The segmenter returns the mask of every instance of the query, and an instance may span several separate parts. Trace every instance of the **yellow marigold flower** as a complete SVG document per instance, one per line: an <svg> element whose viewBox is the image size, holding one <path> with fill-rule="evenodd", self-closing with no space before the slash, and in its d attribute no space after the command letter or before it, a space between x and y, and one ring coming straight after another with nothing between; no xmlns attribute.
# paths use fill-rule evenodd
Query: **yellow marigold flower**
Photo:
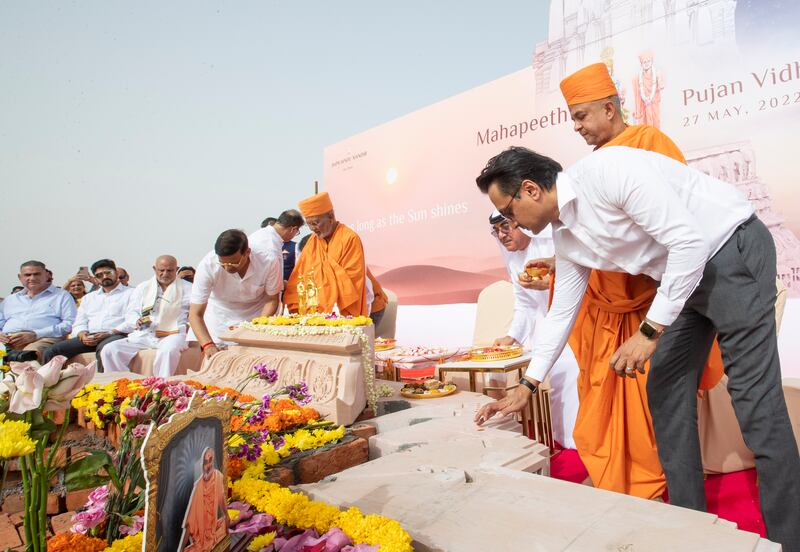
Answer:
<svg viewBox="0 0 800 552"><path fill-rule="evenodd" d="M229 437L228 442L228 446L232 448L237 447L245 443L245 439L239 434L234 434Z"/></svg>
<svg viewBox="0 0 800 552"><path fill-rule="evenodd" d="M0 413L0 458L5 460L25 456L34 452L36 447L35 442L29 437L30 424L20 421L5 420L5 415Z"/></svg>
<svg viewBox="0 0 800 552"><path fill-rule="evenodd" d="M142 548L143 533L139 531L139 533L125 537L125 538L116 540L102 552L140 552Z"/></svg>
<svg viewBox="0 0 800 552"><path fill-rule="evenodd" d="M258 536L253 539L247 548L248 552L258 552L262 549L266 547L274 540L276 534L275 532L271 532L263 535Z"/></svg>
<svg viewBox="0 0 800 552"><path fill-rule="evenodd" d="M241 511L237 509L228 509L227 511L230 521L235 521L239 518Z"/></svg>

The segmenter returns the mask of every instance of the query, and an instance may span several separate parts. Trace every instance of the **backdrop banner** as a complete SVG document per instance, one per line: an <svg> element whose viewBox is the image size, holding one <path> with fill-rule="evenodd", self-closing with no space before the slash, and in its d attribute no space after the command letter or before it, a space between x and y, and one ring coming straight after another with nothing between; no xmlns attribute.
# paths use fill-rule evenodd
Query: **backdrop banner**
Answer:
<svg viewBox="0 0 800 552"><path fill-rule="evenodd" d="M398 293L401 305L436 305L474 302L485 285L507 277L487 222L492 204L478 191L474 180L489 158L511 145L523 145L552 157L566 167L592 151L575 132L558 85L563 77L590 63L605 62L623 99L623 112L630 124L656 125L679 145L691 166L740 187L748 196L774 236L778 254L778 274L790 292L782 334L800 330L800 239L800 201L795 199L796 177L794 146L800 126L800 35L793 27L800 19L800 4L794 2L715 0L702 1L553 0L550 5L548 38L534 47L532 66L331 145L325 151L324 185L334 200L337 216L362 236L369 264L382 285ZM781 342L784 363L787 351L800 354L800 345Z"/></svg>

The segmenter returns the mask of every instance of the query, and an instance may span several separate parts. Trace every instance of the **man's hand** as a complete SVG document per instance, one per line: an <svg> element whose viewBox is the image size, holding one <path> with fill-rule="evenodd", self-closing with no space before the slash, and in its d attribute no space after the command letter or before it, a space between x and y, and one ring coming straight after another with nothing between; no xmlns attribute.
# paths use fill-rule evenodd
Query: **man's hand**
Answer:
<svg viewBox="0 0 800 552"><path fill-rule="evenodd" d="M212 344L207 347L203 350L203 354L206 359L210 359L213 355L219 352L219 348L216 345Z"/></svg>
<svg viewBox="0 0 800 552"><path fill-rule="evenodd" d="M503 398L492 403L484 405L476 414L474 420L478 425L482 425L494 416L498 412L503 416L521 411L524 408L532 393L531 390L523 385L519 385L512 390Z"/></svg>
<svg viewBox="0 0 800 552"><path fill-rule="evenodd" d="M495 339L493 345L496 346L511 346L519 344L516 339L510 336L506 335L506 336L499 338Z"/></svg>
<svg viewBox="0 0 800 552"><path fill-rule="evenodd" d="M11 338L7 335L2 333L0 333L0 343L6 344L9 343L10 339Z"/></svg>
<svg viewBox="0 0 800 552"><path fill-rule="evenodd" d="M25 331L14 334L9 337L8 344L14 349L21 349L37 340L35 332L29 331Z"/></svg>
<svg viewBox="0 0 800 552"><path fill-rule="evenodd" d="M637 369L641 374L645 374L645 362L652 356L656 349L657 344L657 340L651 340L644 336L641 332L637 331L634 335L629 338L612 356L610 360L610 368L616 372L618 376L635 378Z"/></svg>
<svg viewBox="0 0 800 552"><path fill-rule="evenodd" d="M82 344L89 346L91 346L88 342L90 334L86 331L82 331L78 333L77 337Z"/></svg>
<svg viewBox="0 0 800 552"><path fill-rule="evenodd" d="M525 267L526 270L518 275L518 283L524 288L538 290L548 290L550 286L551 273L555 270L555 257L549 257L530 260L527 261ZM528 272L528 268L535 269L544 269L548 271L546 275L537 280L533 279Z"/></svg>

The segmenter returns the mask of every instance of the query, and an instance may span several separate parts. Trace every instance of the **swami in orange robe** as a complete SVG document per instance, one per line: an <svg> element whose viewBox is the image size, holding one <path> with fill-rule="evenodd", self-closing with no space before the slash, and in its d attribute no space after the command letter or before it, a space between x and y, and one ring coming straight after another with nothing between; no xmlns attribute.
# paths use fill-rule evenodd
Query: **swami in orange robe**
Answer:
<svg viewBox="0 0 800 552"><path fill-rule="evenodd" d="M302 200L299 204L299 208L313 233L298 258L294 269L287 283L284 300L290 312L297 313L299 306L297 284L300 277L307 278L313 267L314 273L314 281L318 289L319 312L330 313L336 306L340 315L366 316L368 312L365 278L366 268L362 244L358 235L348 227L336 220L333 211L333 205L327 192L323 192Z"/></svg>
<svg viewBox="0 0 800 552"><path fill-rule="evenodd" d="M569 341L580 368L578 380L579 407L574 433L577 449L595 487L650 499L660 497L666 488L666 480L658 458L656 442L647 400L646 375L637 374L636 378L618 377L609 365L610 357L637 331L655 296L657 282L646 276L593 270L582 305L577 316ZM562 92L569 106L603 99L618 94L604 63L589 66L564 79L561 84ZM627 146L656 152L685 163L684 156L672 140L659 130L649 126L628 126L624 131L598 147ZM723 373L721 355L715 341L704 376L709 389L717 384Z"/></svg>
<svg viewBox="0 0 800 552"><path fill-rule="evenodd" d="M385 308L388 303L388 297L382 287L369 268L367 268L367 276L370 280L372 285L374 298L370 309L370 313L375 313L385 309Z"/></svg>
<svg viewBox="0 0 800 552"><path fill-rule="evenodd" d="M203 452L203 472L200 477L195 483L188 505L183 524L184 533L181 542L182 547L190 540L192 544L178 549L186 552L211 552L216 544L223 540L227 532L227 506L224 477L220 471L214 468L213 459L213 449L207 447Z"/></svg>

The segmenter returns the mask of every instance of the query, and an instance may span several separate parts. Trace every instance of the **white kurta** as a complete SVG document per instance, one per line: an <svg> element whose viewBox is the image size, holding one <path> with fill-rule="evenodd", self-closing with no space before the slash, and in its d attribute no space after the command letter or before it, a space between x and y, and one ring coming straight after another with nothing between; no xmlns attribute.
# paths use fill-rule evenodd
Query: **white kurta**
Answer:
<svg viewBox="0 0 800 552"><path fill-rule="evenodd" d="M126 339L118 340L104 347L100 354L105 372L130 372L130 363L140 350L153 348L157 350L153 365L153 375L159 377L167 377L174 375L180 360L181 353L185 348L188 323L188 315L192 284L179 279L178 284L182 286L181 311L177 322L179 329L178 333L159 338L155 334L159 319L161 300L163 292L159 286L156 304L151 316L153 325L144 329L135 329L143 307L145 283L139 285L131 296L125 320L125 331L131 332Z"/></svg>
<svg viewBox="0 0 800 552"><path fill-rule="evenodd" d="M524 271L526 261L541 258L552 257L554 252L553 242L549 227L531 240L529 246L523 251L509 252L499 243L514 290L514 315L508 334L530 350L535 349L535 338L537 329L547 314L549 291L527 290L518 283L518 274ZM578 411L578 395L577 390L578 364L571 349L567 344L550 373L552 419L554 438L566 448L575 448L575 444L572 436Z"/></svg>

